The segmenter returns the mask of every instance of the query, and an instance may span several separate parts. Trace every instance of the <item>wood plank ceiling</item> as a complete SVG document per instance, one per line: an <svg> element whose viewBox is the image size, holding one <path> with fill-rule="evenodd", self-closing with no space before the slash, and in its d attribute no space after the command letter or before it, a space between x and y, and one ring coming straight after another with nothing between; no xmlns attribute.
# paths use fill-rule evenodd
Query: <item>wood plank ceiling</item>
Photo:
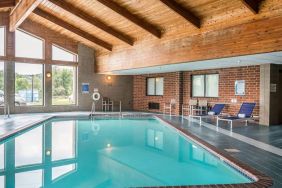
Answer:
<svg viewBox="0 0 282 188"><path fill-rule="evenodd" d="M252 20L256 20L255 16L262 11L265 15L282 7L282 0L195 0L105 0L43 0L43 2L30 14L28 18L49 28L95 49L97 55L103 55L128 48L137 43L153 40L166 40L170 38L177 38L183 36L194 35L212 30L243 23ZM0 2L0 11L15 4L15 0L4 0ZM178 32L183 29L186 32Z"/></svg>

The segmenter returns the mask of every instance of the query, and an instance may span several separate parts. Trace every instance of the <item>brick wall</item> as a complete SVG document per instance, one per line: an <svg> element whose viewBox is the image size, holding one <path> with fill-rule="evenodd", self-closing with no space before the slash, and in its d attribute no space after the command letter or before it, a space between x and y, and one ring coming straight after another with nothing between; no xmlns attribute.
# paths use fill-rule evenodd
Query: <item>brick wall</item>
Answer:
<svg viewBox="0 0 282 188"><path fill-rule="evenodd" d="M198 99L206 99L211 102L221 102L230 103L232 98L237 98L237 104L227 105L224 112L231 114L236 114L238 111L242 102L256 102L257 104L254 112L254 116L259 114L259 100L260 70L260 66L251 66L247 67L241 67L209 70L180 72L159 74L143 75L134 76L133 101L133 106L134 110L144 111L148 111L148 102L159 102L162 108L156 112L162 112L164 102L168 102L175 97L177 103L176 107L172 113L179 114L182 102L184 103L188 103L191 96L191 75L196 74L202 74L219 73L219 98L195 98ZM146 77L153 77L155 76L160 76L164 77L164 96L146 96ZM246 96L235 96L235 80L246 80Z"/></svg>

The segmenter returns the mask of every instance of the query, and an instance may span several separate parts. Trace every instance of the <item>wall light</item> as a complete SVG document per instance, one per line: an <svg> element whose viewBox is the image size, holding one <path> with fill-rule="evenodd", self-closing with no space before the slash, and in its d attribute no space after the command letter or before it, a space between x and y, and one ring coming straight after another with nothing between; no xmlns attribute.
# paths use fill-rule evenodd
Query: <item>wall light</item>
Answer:
<svg viewBox="0 0 282 188"><path fill-rule="evenodd" d="M49 72L47 72L46 75L47 78L49 78L53 75Z"/></svg>
<svg viewBox="0 0 282 188"><path fill-rule="evenodd" d="M107 80L111 80L112 78L109 74L107 77Z"/></svg>

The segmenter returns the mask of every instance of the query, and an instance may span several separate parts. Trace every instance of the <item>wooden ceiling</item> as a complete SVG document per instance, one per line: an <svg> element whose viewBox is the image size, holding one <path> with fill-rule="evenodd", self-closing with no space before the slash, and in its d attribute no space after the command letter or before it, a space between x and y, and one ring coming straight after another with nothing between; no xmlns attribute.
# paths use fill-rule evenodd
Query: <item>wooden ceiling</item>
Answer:
<svg viewBox="0 0 282 188"><path fill-rule="evenodd" d="M172 38L176 39L185 36L191 36L226 27L242 24L251 20L255 20L259 18L257 15L266 16L274 14L282 9L282 0L179 0L78 0L41 0L39 5L33 11L28 18L49 28L95 49L97 55L104 55L130 48L134 45L153 40L168 40ZM0 11L6 9L15 5L15 0L0 0Z"/></svg>

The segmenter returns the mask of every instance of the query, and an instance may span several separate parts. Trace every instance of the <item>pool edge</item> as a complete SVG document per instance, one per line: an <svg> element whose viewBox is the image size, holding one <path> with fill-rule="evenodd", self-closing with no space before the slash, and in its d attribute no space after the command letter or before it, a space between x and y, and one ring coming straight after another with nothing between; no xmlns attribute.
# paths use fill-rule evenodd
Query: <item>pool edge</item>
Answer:
<svg viewBox="0 0 282 188"><path fill-rule="evenodd" d="M205 149L214 154L221 159L224 159L225 162L242 173L255 181L256 182L237 184L220 184L204 185L182 186L166 186L164 187L191 188L229 188L255 188L253 187L264 188L270 187L274 184L272 178L245 164L231 156L223 152L214 146L186 130L178 127L171 122L163 118L162 116L158 115L153 115L155 118L169 125L173 128L180 132L186 137L190 139L198 144Z"/></svg>

